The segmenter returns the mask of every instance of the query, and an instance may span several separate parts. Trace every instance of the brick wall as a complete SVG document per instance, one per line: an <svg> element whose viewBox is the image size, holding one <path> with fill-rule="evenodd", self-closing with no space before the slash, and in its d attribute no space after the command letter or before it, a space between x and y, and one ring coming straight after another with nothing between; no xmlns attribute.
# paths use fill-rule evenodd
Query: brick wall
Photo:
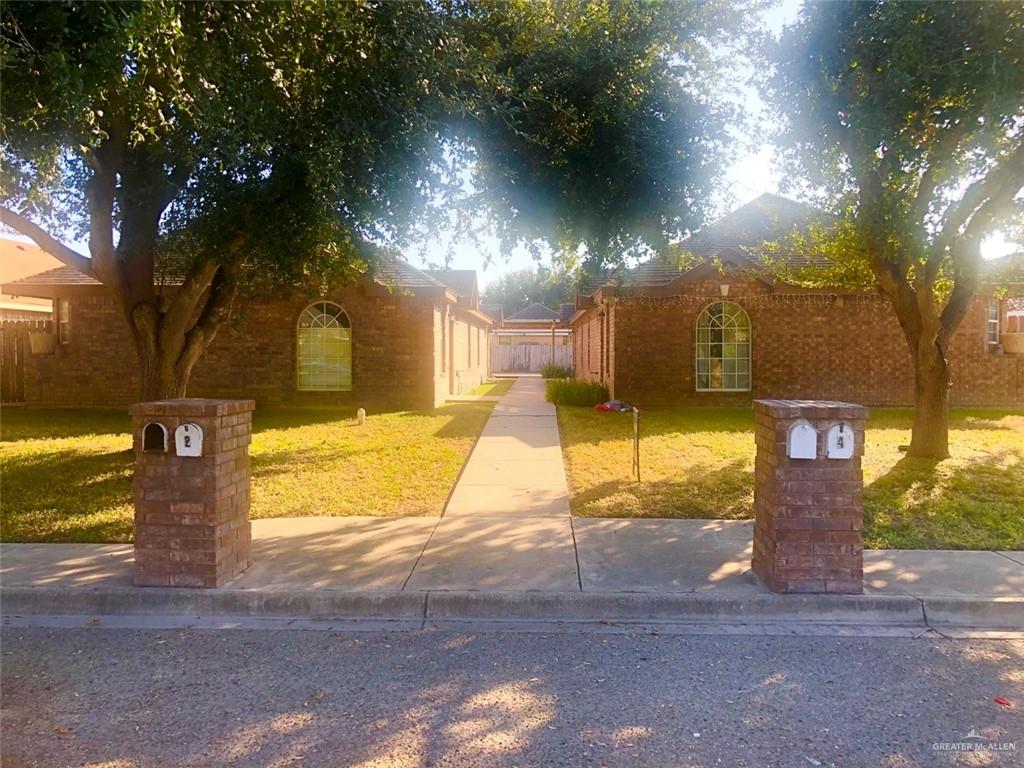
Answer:
<svg viewBox="0 0 1024 768"><path fill-rule="evenodd" d="M360 287L335 289L323 297L301 294L271 299L248 299L228 325L224 326L193 372L188 394L195 397L256 399L259 404L430 408L434 403L432 383L432 303L409 295L370 295ZM137 401L139 388L135 353L126 324L112 300L102 295L72 298L72 340L51 356L33 356L27 363L26 400L32 406L97 406L123 405ZM352 324L353 388L348 392L301 392L297 390L296 333L298 318L306 306L317 300L333 301L346 309Z"/></svg>
<svg viewBox="0 0 1024 768"><path fill-rule="evenodd" d="M718 280L687 286L687 295L667 297L621 296L610 300L614 342L608 381L614 396L642 404L748 404L752 398L824 398L874 405L905 405L913 403L913 366L903 335L888 301L874 295L778 294L759 283L731 284L728 298L746 309L751 321L752 391L743 393L697 392L695 386L695 327L698 314L708 305L722 300ZM991 353L985 341L986 296L977 297L954 337L949 352L953 377L952 402L963 405L1024 405L1024 357ZM598 309L594 307L574 325L578 377L598 379L594 365L596 344L591 344L591 366L585 367L587 340L596 341Z"/></svg>
<svg viewBox="0 0 1024 768"><path fill-rule="evenodd" d="M434 363L432 379L435 405L443 404L449 395L469 392L488 378L490 365L488 337L489 329L485 323L470 315L461 311L449 304L446 309L440 306L432 307Z"/></svg>
<svg viewBox="0 0 1024 768"><path fill-rule="evenodd" d="M611 379L607 376L603 376L602 361L602 354L604 314L603 309L596 307L592 307L580 318L574 326L573 345L573 359L574 375L578 378L590 381L604 381L610 385Z"/></svg>

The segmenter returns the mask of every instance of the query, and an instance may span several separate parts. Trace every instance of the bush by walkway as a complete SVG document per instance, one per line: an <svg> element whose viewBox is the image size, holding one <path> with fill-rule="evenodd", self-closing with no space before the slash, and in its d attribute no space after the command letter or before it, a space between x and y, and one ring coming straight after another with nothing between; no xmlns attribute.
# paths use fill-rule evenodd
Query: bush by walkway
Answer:
<svg viewBox="0 0 1024 768"><path fill-rule="evenodd" d="M864 463L865 485L866 545L878 548L1024 549L1024 411L958 409L951 414L951 459L940 462L907 458L898 446L909 443L912 414L909 409L874 409L869 422ZM600 517L751 518L752 511L754 442L752 412L747 408L705 408L645 410L642 415L641 458L644 482L638 486L631 478L632 419L629 415L596 412L591 409L558 407L559 424L568 473L573 515Z"/></svg>
<svg viewBox="0 0 1024 768"><path fill-rule="evenodd" d="M252 517L378 515L439 515L458 473L492 409L493 403L458 403L431 411L371 414L365 427L355 426L351 410L256 410L252 451ZM0 434L0 540L11 541L115 542L130 540L133 535L131 489L133 463L129 419L124 411L7 409L3 410Z"/></svg>

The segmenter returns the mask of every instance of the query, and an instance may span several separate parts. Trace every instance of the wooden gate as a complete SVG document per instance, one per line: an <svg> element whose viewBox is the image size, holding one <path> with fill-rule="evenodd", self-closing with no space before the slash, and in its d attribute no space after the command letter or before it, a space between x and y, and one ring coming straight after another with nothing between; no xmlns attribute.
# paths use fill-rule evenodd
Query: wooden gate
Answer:
<svg viewBox="0 0 1024 768"><path fill-rule="evenodd" d="M30 321L5 321L0 324L0 403L22 403L25 399L25 362L29 352L29 334L34 331L52 331L51 321Z"/></svg>

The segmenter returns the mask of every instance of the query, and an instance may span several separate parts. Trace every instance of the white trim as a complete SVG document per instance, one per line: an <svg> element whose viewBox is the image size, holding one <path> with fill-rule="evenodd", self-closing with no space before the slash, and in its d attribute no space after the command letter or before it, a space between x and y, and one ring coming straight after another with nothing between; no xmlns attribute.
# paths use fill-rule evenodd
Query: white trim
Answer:
<svg viewBox="0 0 1024 768"><path fill-rule="evenodd" d="M352 391L352 377L353 359L351 318L343 307L335 302L324 300L309 303L300 313L295 326L296 340L295 354L296 364L296 387L298 391L331 392ZM307 363L321 362L323 369L319 377L324 378L328 375L326 371L329 359L333 362L339 379L337 383L332 381L322 384L310 383L310 379L316 377L316 373L306 373L307 384L303 384L303 332L324 332L335 328L347 331L340 338L342 351L335 355L327 356L327 339L311 336L307 343L319 343L320 351L319 355L308 358ZM310 320L309 324L303 325L308 315ZM347 345L347 355L343 352ZM347 372L345 365L347 356Z"/></svg>
<svg viewBox="0 0 1024 768"><path fill-rule="evenodd" d="M986 316L985 337L986 343L990 346L994 346L999 344L1001 328L1001 304L998 300L993 298L989 302L986 308ZM995 318L992 317L993 308L995 311ZM994 326L994 338L992 338L992 330Z"/></svg>
<svg viewBox="0 0 1024 768"><path fill-rule="evenodd" d="M752 324L746 310L736 302L724 299L707 305L698 313L695 323L695 329L693 353L694 357L694 386L696 392L720 393L725 392L749 392L752 388ZM732 308L728 317L731 322L740 316L745 320L746 342L729 342L735 345L746 344L746 356L735 356L727 358L723 355L719 357L712 357L709 351L706 356L701 355L701 344L710 347L714 343L710 341L701 342L700 336L702 330L710 332L714 329L710 324L702 329L702 321L706 315L710 318L709 310L719 306ZM701 361L707 361L709 370L702 373L711 381L710 362L718 360L724 365L726 360L746 361L745 371L735 371L731 373L721 372L722 379L726 376L733 376L738 381L741 376L746 376L747 387L724 387L700 386L701 369ZM724 331L727 327L721 324L720 329ZM725 344L724 339L720 344Z"/></svg>

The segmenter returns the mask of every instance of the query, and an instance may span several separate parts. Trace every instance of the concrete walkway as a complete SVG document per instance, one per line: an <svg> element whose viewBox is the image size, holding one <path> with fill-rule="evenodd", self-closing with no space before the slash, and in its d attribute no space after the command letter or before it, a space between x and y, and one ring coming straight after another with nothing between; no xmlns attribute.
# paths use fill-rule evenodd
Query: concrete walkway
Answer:
<svg viewBox="0 0 1024 768"><path fill-rule="evenodd" d="M496 405L409 580L408 589L447 590L576 590L580 588L568 494L555 409L545 398L545 383L541 378L519 377Z"/></svg>

